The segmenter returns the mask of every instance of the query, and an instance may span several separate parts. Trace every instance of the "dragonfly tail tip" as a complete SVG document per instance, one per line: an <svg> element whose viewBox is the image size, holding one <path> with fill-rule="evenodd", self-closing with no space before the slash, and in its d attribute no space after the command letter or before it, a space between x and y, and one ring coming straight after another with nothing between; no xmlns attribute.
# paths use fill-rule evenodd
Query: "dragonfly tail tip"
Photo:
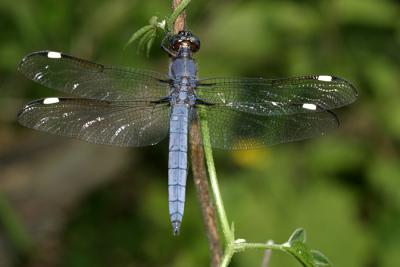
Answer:
<svg viewBox="0 0 400 267"><path fill-rule="evenodd" d="M172 223L173 231L173 235L175 236L179 235L180 231L180 223L179 221L175 221Z"/></svg>

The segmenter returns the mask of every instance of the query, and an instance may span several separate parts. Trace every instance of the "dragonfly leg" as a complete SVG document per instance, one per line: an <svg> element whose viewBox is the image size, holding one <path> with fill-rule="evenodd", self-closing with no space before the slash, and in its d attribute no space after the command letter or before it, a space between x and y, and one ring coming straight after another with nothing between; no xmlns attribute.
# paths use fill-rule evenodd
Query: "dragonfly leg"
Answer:
<svg viewBox="0 0 400 267"><path fill-rule="evenodd" d="M197 81L196 87L197 86L206 86L204 87L210 86L214 86L218 83L204 83L201 81Z"/></svg>
<svg viewBox="0 0 400 267"><path fill-rule="evenodd" d="M172 57L176 57L177 55L177 53L173 51L172 51L165 45L166 41L168 41L170 35L168 34L166 34L161 42L160 46L162 50L168 54L168 55Z"/></svg>
<svg viewBox="0 0 400 267"><path fill-rule="evenodd" d="M214 103L210 103L206 101L201 99L202 98L196 98L195 105L204 105L208 106L215 105Z"/></svg>
<svg viewBox="0 0 400 267"><path fill-rule="evenodd" d="M155 101L151 101L151 103L157 104L168 103L171 101L171 97L169 96L167 96L165 97Z"/></svg>

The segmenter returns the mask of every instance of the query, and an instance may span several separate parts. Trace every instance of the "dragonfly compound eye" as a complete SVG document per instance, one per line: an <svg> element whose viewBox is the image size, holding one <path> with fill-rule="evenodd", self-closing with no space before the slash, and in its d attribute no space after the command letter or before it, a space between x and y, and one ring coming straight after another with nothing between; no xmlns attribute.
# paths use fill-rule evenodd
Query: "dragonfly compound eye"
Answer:
<svg viewBox="0 0 400 267"><path fill-rule="evenodd" d="M200 48L200 41L197 37L193 36L192 35L189 39L189 41L191 45L191 51L193 52L197 52Z"/></svg>
<svg viewBox="0 0 400 267"><path fill-rule="evenodd" d="M174 51L178 51L181 46L185 46L190 47L191 52L196 52L198 51L200 47L200 43L199 39L190 32L186 31L182 31L177 34L172 36L171 39L170 44L171 42L171 46L170 48Z"/></svg>
<svg viewBox="0 0 400 267"><path fill-rule="evenodd" d="M178 51L182 41L180 40L175 40L172 44L172 50L177 52Z"/></svg>

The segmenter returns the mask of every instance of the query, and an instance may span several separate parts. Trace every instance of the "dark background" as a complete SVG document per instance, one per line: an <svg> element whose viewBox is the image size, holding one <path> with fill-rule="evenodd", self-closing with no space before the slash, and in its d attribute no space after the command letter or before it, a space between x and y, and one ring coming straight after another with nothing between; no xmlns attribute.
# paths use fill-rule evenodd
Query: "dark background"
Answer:
<svg viewBox="0 0 400 267"><path fill-rule="evenodd" d="M335 266L346 267L400 266L400 92L399 87L400 54L400 4L391 0L277 1L198 1L191 2L188 12L188 26L203 42L197 57L200 77L223 76L239 76L275 78L311 74L331 74L350 80L359 91L359 100L354 104L337 112L343 122L338 130L325 137L253 151L215 151L216 166L229 219L235 222L237 237L256 242L264 242L270 239L283 243L295 228L304 227L308 234L308 243L328 256ZM149 148L127 149L95 145L25 129L16 123L16 114L23 104L36 98L63 95L58 92L39 86L16 72L17 63L28 53L40 50L62 51L104 64L123 65L167 72L168 57L155 44L149 58L136 53L136 46L123 50L124 45L134 31L146 24L152 15L163 17L171 13L170 1L100 0L65 1L0 0L0 266L66 266L71 267L132 266L208 266L208 250L199 207L189 175L187 201L181 236L172 237L167 204L167 142ZM260 266L263 251L253 251L235 255L231 266ZM271 266L300 266L289 255L273 253Z"/></svg>

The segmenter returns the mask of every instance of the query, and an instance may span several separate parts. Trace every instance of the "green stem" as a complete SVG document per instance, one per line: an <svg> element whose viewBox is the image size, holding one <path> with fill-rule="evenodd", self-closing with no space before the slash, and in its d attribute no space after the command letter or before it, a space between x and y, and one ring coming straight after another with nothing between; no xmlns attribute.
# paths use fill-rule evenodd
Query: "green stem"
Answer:
<svg viewBox="0 0 400 267"><path fill-rule="evenodd" d="M241 244L236 244L236 250L239 251L247 249L268 249L279 250L283 250L283 246L284 247L282 244L278 244L260 243L243 243Z"/></svg>
<svg viewBox="0 0 400 267"><path fill-rule="evenodd" d="M234 243L232 242L227 244L227 248L225 249L221 264L221 267L227 267L229 264L235 252L234 246L233 245Z"/></svg>
<svg viewBox="0 0 400 267"><path fill-rule="evenodd" d="M174 10L170 17L168 18L167 23L168 31L171 32L172 32L174 27L173 25L178 16L180 15L190 2L192 0L182 0L179 4Z"/></svg>
<svg viewBox="0 0 400 267"><path fill-rule="evenodd" d="M230 228L226 213L224 208L222 199L218 183L212 152L209 132L207 120L206 115L206 111L203 109L199 109L203 144L204 148L207 167L209 174L210 181L214 199L216 206L218 216L221 223L221 226L224 237L228 245L234 241L234 234Z"/></svg>
<svg viewBox="0 0 400 267"><path fill-rule="evenodd" d="M217 212L226 244L226 246L220 267L227 267L233 257L234 253L243 251L247 249L266 249L283 250L283 245L267 243L248 243L244 240L235 240L233 224L230 228L224 207L221 194L218 183L214 161L211 147L211 143L205 109L199 108L199 113L201 128L204 151L211 187Z"/></svg>

